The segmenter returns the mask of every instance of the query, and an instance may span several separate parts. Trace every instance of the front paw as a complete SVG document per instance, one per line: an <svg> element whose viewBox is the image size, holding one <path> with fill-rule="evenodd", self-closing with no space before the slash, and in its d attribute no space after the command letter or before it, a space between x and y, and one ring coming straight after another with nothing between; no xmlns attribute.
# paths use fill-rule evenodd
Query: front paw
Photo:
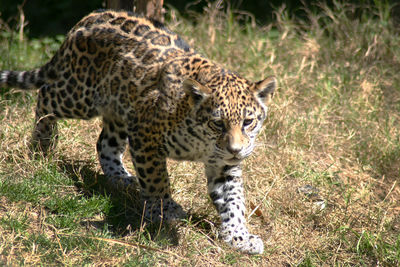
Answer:
<svg viewBox="0 0 400 267"><path fill-rule="evenodd" d="M222 235L222 238L228 245L241 252L251 254L262 254L264 250L264 246L262 241L260 237L256 235L250 234L246 231L241 232L239 231L235 231L237 232L232 235Z"/></svg>
<svg viewBox="0 0 400 267"><path fill-rule="evenodd" d="M143 201L143 206L145 210L144 214L145 218L153 222L158 222L162 221L167 222L171 222L178 221L188 216L180 205L171 199L158 199L156 200L147 200Z"/></svg>
<svg viewBox="0 0 400 267"><path fill-rule="evenodd" d="M264 250L264 246L262 241L260 237L256 235L250 234L243 236L234 236L230 242L229 243L232 247L242 252L250 254L262 254Z"/></svg>
<svg viewBox="0 0 400 267"><path fill-rule="evenodd" d="M139 198L140 192L140 187L136 176L115 176L113 177L107 177L106 184L107 188L117 195L118 197L123 191L124 195L129 195L130 197L134 197L138 202Z"/></svg>

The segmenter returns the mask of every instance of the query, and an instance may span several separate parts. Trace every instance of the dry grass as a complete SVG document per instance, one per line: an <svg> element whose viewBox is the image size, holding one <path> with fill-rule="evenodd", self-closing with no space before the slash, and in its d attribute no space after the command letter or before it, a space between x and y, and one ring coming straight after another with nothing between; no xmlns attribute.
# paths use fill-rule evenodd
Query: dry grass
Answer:
<svg viewBox="0 0 400 267"><path fill-rule="evenodd" d="M205 14L197 15L195 26L171 13L169 26L210 58L254 80L273 74L279 79L280 87L270 108L270 115L255 152L244 164L245 183L250 227L254 233L261 235L265 243L266 252L260 256L243 255L232 250L216 239L218 218L206 193L206 184L201 164L169 161L169 168L175 198L192 216L178 227L144 227L140 220L130 224L127 203L122 203L122 208L107 208L103 205L91 213L77 216L78 220L63 225L53 221L63 212L52 209L45 194L32 199L30 191L22 199L4 194L0 199L0 261L7 265L17 263L30 265L43 264L141 265L248 266L359 266L395 266L400 264L400 128L399 124L400 100L400 38L390 20L388 7L365 7L363 12L351 5L336 4L335 8L321 6L317 15L309 11L307 22L293 18L283 9L276 11L276 23L264 28L252 26L250 18L239 13L217 10L211 6ZM86 122L68 121L61 123L61 139L52 159L31 160L26 149L33 118L33 101L35 93L20 95L17 99L7 94L0 99L0 186L10 179L16 184L39 177L43 173L52 177L61 177L51 184L60 195L76 197L75 201L97 197L115 204L98 189L93 192L87 181L96 182L93 177L101 178L94 145L100 130L100 120ZM297 191L308 184L319 191L310 197ZM72 163L72 171L66 169L66 162ZM13 49L9 47L1 51L2 55ZM29 52L19 49L22 58ZM2 68L11 63L0 62ZM41 49L49 49L45 44Z"/></svg>

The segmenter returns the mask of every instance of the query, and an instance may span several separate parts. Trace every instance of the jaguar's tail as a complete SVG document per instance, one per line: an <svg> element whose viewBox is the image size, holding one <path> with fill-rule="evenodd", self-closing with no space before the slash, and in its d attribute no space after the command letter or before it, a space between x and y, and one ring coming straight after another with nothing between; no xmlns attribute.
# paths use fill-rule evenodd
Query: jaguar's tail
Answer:
<svg viewBox="0 0 400 267"><path fill-rule="evenodd" d="M22 89L31 89L40 88L44 84L46 80L46 76L45 72L42 67L37 69L28 71L12 71L6 70L0 71L0 87L14 87Z"/></svg>

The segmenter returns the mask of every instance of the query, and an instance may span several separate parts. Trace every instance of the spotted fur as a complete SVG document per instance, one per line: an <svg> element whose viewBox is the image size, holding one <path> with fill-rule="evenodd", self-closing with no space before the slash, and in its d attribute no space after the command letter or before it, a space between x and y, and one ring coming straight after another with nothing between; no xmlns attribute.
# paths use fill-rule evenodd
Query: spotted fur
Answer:
<svg viewBox="0 0 400 267"><path fill-rule="evenodd" d="M180 205L172 200L166 162L167 157L182 160L192 160L204 162L208 185L208 192L221 218L221 236L228 244L241 251L249 253L263 253L263 244L260 238L249 233L246 226L242 173L240 163L253 151L255 139L267 115L267 104L274 91L276 80L272 76L255 84L223 68L200 55L187 45L179 36L165 28L162 24L124 12L103 11L92 13L81 20L69 33L58 51L48 63L38 69L30 71L0 71L0 87L39 88L35 127L32 140L33 147L45 154L54 146L58 120L62 118L90 119L100 115L103 120L103 128L97 143L97 152L103 171L112 183L122 182L127 185L136 181L140 185L141 197L146 205L145 216L153 220L175 220L185 215ZM125 168L121 159L127 143L137 175L133 177Z"/></svg>

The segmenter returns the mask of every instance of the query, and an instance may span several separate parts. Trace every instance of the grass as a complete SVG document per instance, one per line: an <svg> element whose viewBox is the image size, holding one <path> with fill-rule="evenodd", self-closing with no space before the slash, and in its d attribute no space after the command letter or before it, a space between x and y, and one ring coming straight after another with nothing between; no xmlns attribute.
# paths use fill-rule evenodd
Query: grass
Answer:
<svg viewBox="0 0 400 267"><path fill-rule="evenodd" d="M266 251L260 256L243 255L232 250L216 239L218 219L207 193L201 164L169 161L169 169L175 198L192 216L178 226L146 226L129 206L129 199L119 199L104 193L103 177L96 159L95 145L100 129L100 121L61 121L59 145L51 159L30 159L27 147L31 130L36 92L20 93L1 90L0 97L0 262L5 265L19 264L34 265L116 265L225 266L396 266L400 265L400 54L400 35L391 18L390 7L376 0L374 5L357 8L353 5L334 2L333 8L322 5L306 10L307 19L294 18L283 8L276 9L275 22L262 28L253 24L252 17L239 12L217 9L210 5L204 14L193 14L194 23L184 20L173 10L168 13L168 25L202 53L253 81L272 74L277 77L280 85L272 103L265 129L259 137L257 149L244 165L244 171L250 229L264 239ZM19 41L14 31L1 31L0 36L0 69L26 69L43 64L59 46L61 38ZM299 193L299 188L313 188L313 193Z"/></svg>

